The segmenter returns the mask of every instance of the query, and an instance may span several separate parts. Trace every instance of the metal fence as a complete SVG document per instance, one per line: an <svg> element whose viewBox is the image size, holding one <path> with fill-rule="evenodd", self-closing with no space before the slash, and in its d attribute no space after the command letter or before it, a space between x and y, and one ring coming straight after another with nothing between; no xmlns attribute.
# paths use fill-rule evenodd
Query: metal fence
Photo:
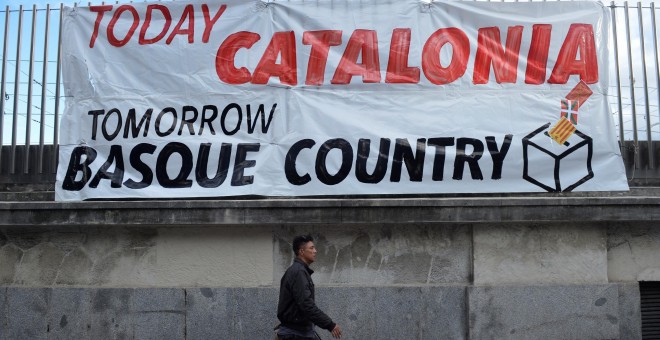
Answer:
<svg viewBox="0 0 660 340"><path fill-rule="evenodd" d="M35 4L30 10L20 6L14 10L8 6L1 12L3 32L2 51L0 70L0 113L0 168L2 173L7 175L34 174L51 174L55 172L57 160L56 146L58 139L59 119L62 109L63 98L61 94L60 51L62 6L39 8Z"/></svg>
<svg viewBox="0 0 660 340"><path fill-rule="evenodd" d="M0 11L0 25L3 29L0 89L0 167L0 183L20 180L33 181L36 177L51 181L57 165L57 145L59 130L59 120L65 101L61 88L60 59L61 21L62 5L41 7L35 5L29 8L21 6L8 6ZM660 149L660 75L659 56L660 52L654 3L613 3L609 5L612 23L609 34L611 63L609 96L612 113L630 181L640 185L660 183L660 173L657 169Z"/></svg>

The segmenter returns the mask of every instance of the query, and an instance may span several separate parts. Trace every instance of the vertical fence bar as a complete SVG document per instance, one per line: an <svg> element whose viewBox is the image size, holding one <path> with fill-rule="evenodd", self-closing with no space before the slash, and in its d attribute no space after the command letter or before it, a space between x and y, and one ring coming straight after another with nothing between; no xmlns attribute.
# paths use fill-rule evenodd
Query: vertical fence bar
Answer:
<svg viewBox="0 0 660 340"><path fill-rule="evenodd" d="M660 70L659 60L660 56L658 50L658 45L657 32L655 12L655 7L652 1L650 5L651 11L651 17L653 30L654 54L654 58L656 74L656 93L658 97L658 106L659 104L658 112L660 117ZM659 126L660 124L660 118L659 119Z"/></svg>
<svg viewBox="0 0 660 340"><path fill-rule="evenodd" d="M645 97L645 112L647 136L648 150L648 161L647 168L652 169L654 168L654 158L652 146L651 126L649 97L648 86L647 71L645 47L644 28L643 24L642 3L638 2L637 6L639 30L639 35L641 54L643 77L643 81Z"/></svg>
<svg viewBox="0 0 660 340"><path fill-rule="evenodd" d="M621 87L619 62L618 43L618 39L616 19L616 6L613 0L611 3L612 24L613 30L614 53L615 55L615 65L617 80L617 91L618 107L619 129L619 134L620 146L623 157L625 157L625 151L624 153L625 144L624 131L623 112L621 96Z"/></svg>
<svg viewBox="0 0 660 340"><path fill-rule="evenodd" d="M624 4L625 13L626 35L627 41L628 63L629 68L630 88L632 118L633 130L634 156L635 169L640 167L639 151L638 136L637 126L635 93L634 82L634 73L632 61L632 53L630 28L629 17L629 8L627 0Z"/></svg>
<svg viewBox="0 0 660 340"><path fill-rule="evenodd" d="M53 132L54 130L53 141L52 164L52 169L57 169L58 155L58 145L59 137L58 139L59 127L59 117L60 95L61 69L61 57L62 35L63 4L60 4L59 12L59 28L57 45L58 45L57 55L56 70L55 93L54 120Z"/></svg>
<svg viewBox="0 0 660 340"><path fill-rule="evenodd" d="M0 125L0 170L2 163L2 149L4 145L4 116L6 107L5 103L6 95L6 77L7 57L8 39L10 16L9 6L7 4L6 8L5 19L4 40L3 44L2 71L0 82Z"/></svg>
<svg viewBox="0 0 660 340"><path fill-rule="evenodd" d="M18 27L17 38L16 61L15 76L13 110L12 133L11 137L12 141L10 159L10 173L14 175L15 171L16 145L17 144L16 139L18 128L17 129L18 119L18 99L20 91L19 87L20 83L21 46L22 38L22 27L23 7L21 4L19 7Z"/></svg>
<svg viewBox="0 0 660 340"><path fill-rule="evenodd" d="M43 171L43 163L45 138L46 106L47 75L48 65L48 51L49 41L50 7L47 3L46 8L44 42L44 47L42 77L41 107L40 126L40 130L39 145L37 161L37 172L42 175Z"/></svg>
<svg viewBox="0 0 660 340"><path fill-rule="evenodd" d="M26 174L29 172L29 156L32 115L32 102L34 71L34 55L36 32L37 8L35 3L32 8L32 25L31 32L30 51L29 62L27 98L26 115L24 155L23 162L23 173Z"/></svg>

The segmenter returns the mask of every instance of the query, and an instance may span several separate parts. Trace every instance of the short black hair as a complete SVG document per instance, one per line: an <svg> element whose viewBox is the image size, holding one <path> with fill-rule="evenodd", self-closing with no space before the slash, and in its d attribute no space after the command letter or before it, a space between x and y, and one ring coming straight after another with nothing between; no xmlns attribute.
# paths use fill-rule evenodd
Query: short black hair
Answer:
<svg viewBox="0 0 660 340"><path fill-rule="evenodd" d="M314 241L313 237L309 234L305 235L301 235L294 237L292 245L292 248L294 253L297 257L299 251L303 245L311 241Z"/></svg>

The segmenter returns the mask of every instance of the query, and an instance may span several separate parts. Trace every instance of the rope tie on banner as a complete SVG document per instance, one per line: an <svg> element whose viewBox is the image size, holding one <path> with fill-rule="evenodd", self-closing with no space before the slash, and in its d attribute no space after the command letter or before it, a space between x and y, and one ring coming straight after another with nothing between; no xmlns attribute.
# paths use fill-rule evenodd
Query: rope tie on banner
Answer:
<svg viewBox="0 0 660 340"><path fill-rule="evenodd" d="M422 14L423 13L431 13L432 9L431 11L432 2L430 1L420 1L420 6Z"/></svg>
<svg viewBox="0 0 660 340"><path fill-rule="evenodd" d="M639 144L635 142L634 144L633 142L633 159L635 163L638 158L639 152ZM639 164L634 164L632 168L632 175L629 181L633 181L635 178L635 174L637 166L639 166Z"/></svg>
<svg viewBox="0 0 660 340"><path fill-rule="evenodd" d="M261 1L257 1L256 7L257 11L265 10L266 9L271 5L271 1L269 0L259 0Z"/></svg>

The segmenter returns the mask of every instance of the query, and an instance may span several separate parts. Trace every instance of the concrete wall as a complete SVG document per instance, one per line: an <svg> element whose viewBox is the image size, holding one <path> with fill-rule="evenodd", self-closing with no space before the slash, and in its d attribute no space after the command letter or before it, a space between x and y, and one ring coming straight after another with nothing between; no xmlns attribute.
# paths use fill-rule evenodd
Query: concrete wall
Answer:
<svg viewBox="0 0 660 340"><path fill-rule="evenodd" d="M138 287L254 287L272 285L273 257L273 238L270 228L206 228L168 228L82 227L58 228L37 227L0 229L0 284L6 285L32 287L55 286Z"/></svg>
<svg viewBox="0 0 660 340"><path fill-rule="evenodd" d="M640 339L639 280L657 280L660 269L660 222L646 222L513 223L289 224L250 226L15 226L0 227L0 339L136 338L143 339L269 339L274 324L279 278L292 259L289 241L295 234L311 232L315 237L319 254L313 266L319 304L344 328L345 339ZM327 340L328 332L319 332Z"/></svg>

